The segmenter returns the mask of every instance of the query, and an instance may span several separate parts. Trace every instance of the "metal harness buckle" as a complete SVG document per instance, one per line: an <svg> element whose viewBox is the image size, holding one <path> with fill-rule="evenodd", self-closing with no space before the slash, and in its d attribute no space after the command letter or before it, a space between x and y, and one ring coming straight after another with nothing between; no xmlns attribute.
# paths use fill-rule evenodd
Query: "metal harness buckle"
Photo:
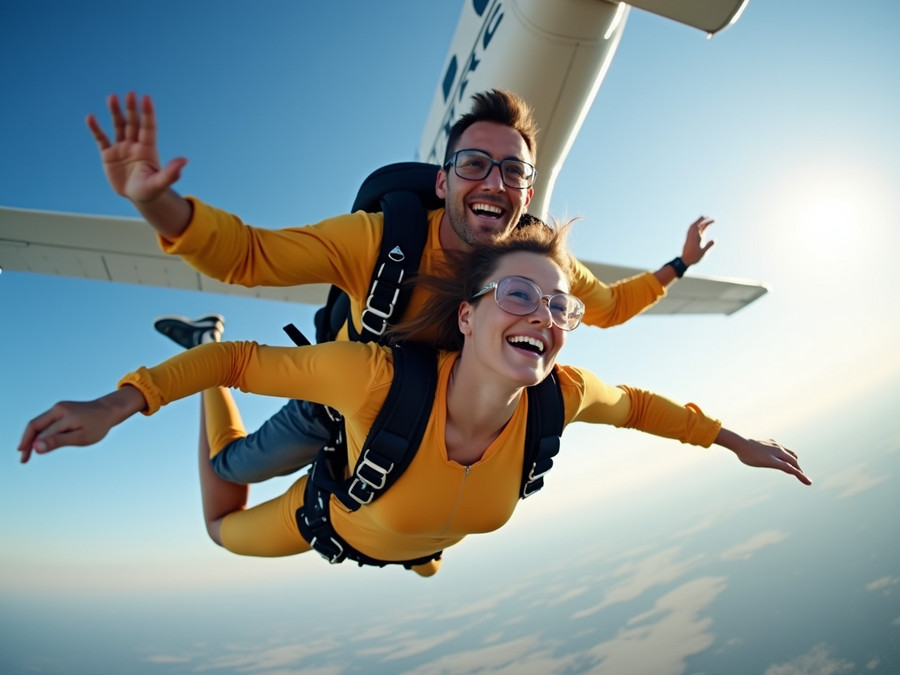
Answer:
<svg viewBox="0 0 900 675"><path fill-rule="evenodd" d="M356 470L356 477L373 489L378 490L382 489L385 485L387 476L393 469L395 465L392 463L386 468L369 459L369 451L367 449L362 456ZM377 483L362 473L364 468L370 468L381 478Z"/></svg>
<svg viewBox="0 0 900 675"><path fill-rule="evenodd" d="M379 336L383 334L387 327L387 321L393 314L397 300L399 296L399 286L403 279L404 275L404 270L400 267L397 280L393 283L397 286L394 290L393 295L389 302L386 310L382 310L372 305L379 282L381 282L381 276L385 268L384 264L381 264L366 301L366 306L360 317L361 323L365 329ZM373 327L367 320L369 314L379 318L373 320L377 323L381 322L379 327Z"/></svg>
<svg viewBox="0 0 900 675"><path fill-rule="evenodd" d="M323 541L316 537L311 540L309 545L331 564L337 564L343 561L345 556L343 546L331 536L328 542Z"/></svg>
<svg viewBox="0 0 900 675"><path fill-rule="evenodd" d="M376 492L384 488L388 474L394 469L395 465L392 461L388 467L384 467L369 458L369 450L368 447L360 458L353 481L348 489L348 493L352 499L361 505L367 505L373 500ZM363 475L365 469L368 475Z"/></svg>
<svg viewBox="0 0 900 675"><path fill-rule="evenodd" d="M528 475L528 479L523 487L522 496L523 499L528 497L540 490L542 486L542 478L552 467L552 462L549 462L546 469L536 474L537 462L533 465L531 470Z"/></svg>

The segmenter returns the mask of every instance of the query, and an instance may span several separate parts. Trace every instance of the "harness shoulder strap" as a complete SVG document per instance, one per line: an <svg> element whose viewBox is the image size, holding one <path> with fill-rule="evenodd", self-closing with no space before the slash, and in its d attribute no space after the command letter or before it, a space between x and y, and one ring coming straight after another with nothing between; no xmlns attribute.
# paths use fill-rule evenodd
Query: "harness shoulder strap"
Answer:
<svg viewBox="0 0 900 675"><path fill-rule="evenodd" d="M380 340L390 321L397 318L407 306L411 292L411 286L402 284L404 280L412 278L417 274L428 233L426 210L418 196L414 192L404 190L386 193L381 201L384 225L379 256L372 273L369 293L361 317L361 330L357 332L353 322L348 318L347 324L351 340L367 342Z"/></svg>
<svg viewBox="0 0 900 675"><path fill-rule="evenodd" d="M560 447L560 440L565 420L565 410L556 367L540 384L527 388L528 402L528 414L520 495L523 499L530 496L542 488L544 483L543 476L552 468L553 458L558 454Z"/></svg>
<svg viewBox="0 0 900 675"><path fill-rule="evenodd" d="M352 474L344 480L347 457L345 447L334 452L320 451L320 457L329 461L329 471L315 471L313 478L325 489L333 493L351 511L371 502L389 489L408 467L420 445L432 410L437 383L437 351L429 346L408 341L401 346L393 346L394 377L386 399L369 432Z"/></svg>

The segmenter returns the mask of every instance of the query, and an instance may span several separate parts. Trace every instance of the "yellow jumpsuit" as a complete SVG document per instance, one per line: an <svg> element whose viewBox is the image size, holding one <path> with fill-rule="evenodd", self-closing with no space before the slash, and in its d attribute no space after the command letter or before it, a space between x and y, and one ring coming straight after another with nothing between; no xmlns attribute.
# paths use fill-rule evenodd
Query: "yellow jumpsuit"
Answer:
<svg viewBox="0 0 900 675"><path fill-rule="evenodd" d="M350 513L332 496L332 524L340 536L365 555L390 562L424 557L455 544L467 534L492 531L502 526L511 516L517 503L522 467L528 400L523 394L510 421L480 460L466 467L448 459L445 443L446 397L451 367L460 354L456 352L439 352L439 375L433 409L420 447L408 469L384 495L370 505ZM227 342L197 346L151 369L141 368L120 380L141 390L149 404L145 414L153 414L161 405L212 387L227 386L258 394L311 400L339 409L345 415L349 466L354 467L367 433L387 395L393 375L391 349L372 344L336 342L298 348L269 347L250 342ZM632 388L608 386L587 370L569 366L558 367L567 423L578 421L627 427L705 447L713 443L721 425L692 404L683 406L658 395ZM302 504L306 475L281 496L252 508L226 516L221 533L225 547L236 553L263 556L289 555L310 550L296 526L295 513ZM213 455L244 431L227 420L208 420L208 428L219 431L209 439Z"/></svg>

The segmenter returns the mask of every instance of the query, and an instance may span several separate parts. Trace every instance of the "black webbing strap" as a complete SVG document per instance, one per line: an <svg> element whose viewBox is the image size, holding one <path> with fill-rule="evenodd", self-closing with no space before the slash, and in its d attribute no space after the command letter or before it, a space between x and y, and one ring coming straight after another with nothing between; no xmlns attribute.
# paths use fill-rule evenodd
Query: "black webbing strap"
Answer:
<svg viewBox="0 0 900 675"><path fill-rule="evenodd" d="M380 252L371 279L370 290L360 318L361 328L358 333L352 321L348 321L348 330L351 340L368 342L380 340L389 323L397 319L407 306L412 289L410 285L402 283L417 274L428 232L426 211L420 199L414 192L404 190L385 194L381 201L384 223Z"/></svg>
<svg viewBox="0 0 900 675"><path fill-rule="evenodd" d="M311 344L304 334L292 323L284 326L283 329L290 339L298 346L308 346Z"/></svg>
<svg viewBox="0 0 900 675"><path fill-rule="evenodd" d="M347 478L347 457L346 440L342 433L320 453L316 460L319 470L311 473L311 479L321 489L334 494L348 510L355 511L363 505L370 503L391 486L406 469L418 450L432 410L437 382L437 352L430 346L410 342L393 348L394 376L385 401L371 427L353 471Z"/></svg>
<svg viewBox="0 0 900 675"><path fill-rule="evenodd" d="M368 565L382 567L392 564L400 564L407 568L441 558L442 551L416 559L399 561L386 561L373 558L362 553L351 546L334 530L330 518L330 496L328 491L320 487L314 477L314 472L324 470L324 466L317 460L311 469L304 493L304 505L296 511L295 517L300 533L310 546L332 564L342 563L346 558L357 562L359 566Z"/></svg>
<svg viewBox="0 0 900 675"><path fill-rule="evenodd" d="M394 377L386 399L370 430L357 463L344 491L336 493L343 504L352 511L370 502L390 487L406 469L418 450L431 414L437 383L437 351L432 347L408 341L401 346L393 346Z"/></svg>
<svg viewBox="0 0 900 675"><path fill-rule="evenodd" d="M560 438L564 424L565 411L557 374L556 367L540 384L528 388L528 415L526 431L525 450L520 495L523 499L535 493L543 487L543 477L550 469L553 463L552 459L558 454L560 447Z"/></svg>

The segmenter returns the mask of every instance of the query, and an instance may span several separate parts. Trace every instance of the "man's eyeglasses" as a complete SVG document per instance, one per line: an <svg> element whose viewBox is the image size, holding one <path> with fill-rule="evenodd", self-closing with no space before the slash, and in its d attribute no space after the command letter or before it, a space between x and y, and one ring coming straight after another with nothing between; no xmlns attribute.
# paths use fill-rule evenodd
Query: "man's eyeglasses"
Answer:
<svg viewBox="0 0 900 675"><path fill-rule="evenodd" d="M483 180L489 175L494 166L499 166L502 179L504 184L509 187L519 189L526 189L533 186L536 174L534 166L521 160L509 158L497 161L484 152L476 149L465 149L456 151L442 168L447 169L453 165L457 176L469 180Z"/></svg>
<svg viewBox="0 0 900 675"><path fill-rule="evenodd" d="M540 288L530 280L517 276L508 276L488 284L472 296L473 300L493 290L495 302L503 310L511 314L519 316L527 315L537 310L542 300L546 300L549 308L553 324L564 330L570 331L576 328L581 322L585 309L583 302L576 297L567 293L543 294Z"/></svg>

